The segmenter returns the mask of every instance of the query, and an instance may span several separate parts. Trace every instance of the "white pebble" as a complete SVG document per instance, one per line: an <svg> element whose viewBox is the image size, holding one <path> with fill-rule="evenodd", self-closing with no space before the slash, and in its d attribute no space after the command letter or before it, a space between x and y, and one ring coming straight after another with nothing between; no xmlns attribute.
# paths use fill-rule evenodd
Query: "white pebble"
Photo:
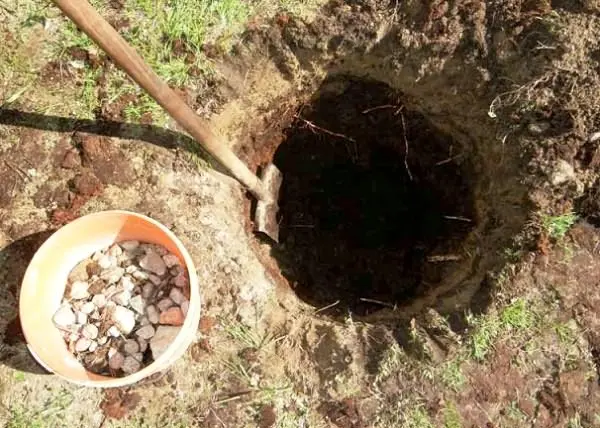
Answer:
<svg viewBox="0 0 600 428"><path fill-rule="evenodd" d="M126 291L133 291L135 287L135 285L131 279L132 278L127 275L126 275L121 278L120 283L121 287Z"/></svg>
<svg viewBox="0 0 600 428"><path fill-rule="evenodd" d="M150 249L140 260L139 265L144 269L154 273L160 276L164 275L166 271L166 266L161 256L154 251Z"/></svg>
<svg viewBox="0 0 600 428"><path fill-rule="evenodd" d="M116 258L122 254L123 252L122 248L117 244L113 244L108 250L107 252L108 254L109 255Z"/></svg>
<svg viewBox="0 0 600 428"><path fill-rule="evenodd" d="M137 266L136 266L133 264L129 266L124 271L128 274L132 274L138 270Z"/></svg>
<svg viewBox="0 0 600 428"><path fill-rule="evenodd" d="M94 352L98 347L98 343L94 341L92 341L88 349L90 353L91 352Z"/></svg>
<svg viewBox="0 0 600 428"><path fill-rule="evenodd" d="M145 303L141 295L136 295L135 297L131 298L129 303L130 303L131 308L135 310L138 313L142 315L144 314Z"/></svg>
<svg viewBox="0 0 600 428"><path fill-rule="evenodd" d="M116 326L111 326L107 331L108 334L113 337L119 337L121 334L119 328Z"/></svg>
<svg viewBox="0 0 600 428"><path fill-rule="evenodd" d="M86 302L81 306L80 311L81 312L88 315L92 313L96 308L96 305L92 302Z"/></svg>
<svg viewBox="0 0 600 428"><path fill-rule="evenodd" d="M99 308L103 308L106 304L106 296L103 294L98 294L93 297L91 302L96 306Z"/></svg>
<svg viewBox="0 0 600 428"><path fill-rule="evenodd" d="M118 282L121 278L125 272L123 268L118 267L114 267L104 271L100 274L100 278L109 283L109 284L113 284Z"/></svg>
<svg viewBox="0 0 600 428"><path fill-rule="evenodd" d="M80 324L87 324L88 319L88 315L87 314L82 312L78 312L77 315L77 323Z"/></svg>
<svg viewBox="0 0 600 428"><path fill-rule="evenodd" d="M136 331L136 335L140 338L146 340L151 339L154 335L155 331L153 326L151 325L147 325L142 327Z"/></svg>
<svg viewBox="0 0 600 428"><path fill-rule="evenodd" d="M78 300L87 298L89 295L88 288L89 286L87 282L80 281L76 281L71 285L71 289L70 296L73 299Z"/></svg>
<svg viewBox="0 0 600 428"><path fill-rule="evenodd" d="M83 327L82 331L82 335L87 338L90 339L95 339L99 336L98 335L99 332L98 327L92 324L88 324Z"/></svg>
<svg viewBox="0 0 600 428"><path fill-rule="evenodd" d="M124 291L120 293L117 293L112 299L113 301L122 306L126 306L129 304L131 297L131 293L128 291Z"/></svg>
<svg viewBox="0 0 600 428"><path fill-rule="evenodd" d="M156 324L158 323L160 318L157 310L155 306L151 305L146 308L146 313L149 320L152 324Z"/></svg>
<svg viewBox="0 0 600 428"><path fill-rule="evenodd" d="M102 346L103 345L105 345L108 341L108 337L104 336L103 336L99 338L97 342L98 342L98 344Z"/></svg>
<svg viewBox="0 0 600 428"><path fill-rule="evenodd" d="M136 279L141 281L149 279L148 278L148 274L145 272L141 270L137 270L132 273L132 276Z"/></svg>
<svg viewBox="0 0 600 428"><path fill-rule="evenodd" d="M118 354L118 350L115 348L111 347L111 349L110 347L107 354L109 358L113 358L111 357L116 354L117 352Z"/></svg>
<svg viewBox="0 0 600 428"><path fill-rule="evenodd" d="M164 312L165 311L169 308L173 306L174 306L174 302L170 298L166 298L161 300L157 303L157 307L160 312Z"/></svg>
<svg viewBox="0 0 600 428"><path fill-rule="evenodd" d="M104 255L102 251L98 251L93 254L92 259L93 261L97 261L101 259Z"/></svg>
<svg viewBox="0 0 600 428"><path fill-rule="evenodd" d="M75 344L75 351L78 352L82 352L87 351L91 343L90 339L85 337L81 337Z"/></svg>
<svg viewBox="0 0 600 428"><path fill-rule="evenodd" d="M65 304L60 307L56 312L53 317L53 322L59 327L68 327L76 322L76 316L70 306Z"/></svg>
<svg viewBox="0 0 600 428"><path fill-rule="evenodd" d="M177 288L172 288L169 297L175 304L180 305L181 305L182 302L186 300L186 298L182 292Z"/></svg>
<svg viewBox="0 0 600 428"><path fill-rule="evenodd" d="M178 257L173 254L167 254L162 257L162 258L168 268L171 268L176 265L180 265L180 262Z"/></svg>
<svg viewBox="0 0 600 428"><path fill-rule="evenodd" d="M126 335L130 333L135 326L135 316L134 312L122 306L118 306L113 310L112 318L115 323L121 332Z"/></svg>
<svg viewBox="0 0 600 428"><path fill-rule="evenodd" d="M113 257L109 255L103 255L98 261L98 265L103 269L108 269L113 267L116 266L116 258Z"/></svg>

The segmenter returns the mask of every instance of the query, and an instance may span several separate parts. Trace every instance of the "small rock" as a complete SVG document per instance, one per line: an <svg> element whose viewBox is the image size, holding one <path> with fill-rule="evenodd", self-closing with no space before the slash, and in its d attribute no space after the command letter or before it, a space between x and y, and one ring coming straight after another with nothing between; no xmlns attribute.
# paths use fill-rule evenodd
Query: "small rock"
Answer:
<svg viewBox="0 0 600 428"><path fill-rule="evenodd" d="M139 320L138 322L140 326L145 326L151 324L149 319L145 316L142 316Z"/></svg>
<svg viewBox="0 0 600 428"><path fill-rule="evenodd" d="M154 293L154 285L150 282L146 282L148 283L145 283L142 289L142 297L145 299L150 299Z"/></svg>
<svg viewBox="0 0 600 428"><path fill-rule="evenodd" d="M106 287L106 283L98 277L92 277L89 282L90 286L89 285L88 291L90 294L95 295L101 293Z"/></svg>
<svg viewBox="0 0 600 428"><path fill-rule="evenodd" d="M135 297L131 298L129 303L132 309L133 309L138 313L142 315L144 314L145 310L145 303L141 295L136 295Z"/></svg>
<svg viewBox="0 0 600 428"><path fill-rule="evenodd" d="M112 314L112 319L123 334L128 335L132 331L135 326L135 316L134 312L122 306L117 306L114 310Z"/></svg>
<svg viewBox="0 0 600 428"><path fill-rule="evenodd" d="M561 159L555 163L552 173L551 172L550 181L553 185L558 185L563 184L569 181L575 181L576 177L573 167L567 162Z"/></svg>
<svg viewBox="0 0 600 428"><path fill-rule="evenodd" d="M89 318L95 320L99 320L101 319L101 315L99 310L96 310L89 314Z"/></svg>
<svg viewBox="0 0 600 428"><path fill-rule="evenodd" d="M82 335L87 338L90 339L95 339L99 336L98 335L99 332L98 327L92 324L88 324L83 327L82 331Z"/></svg>
<svg viewBox="0 0 600 428"><path fill-rule="evenodd" d="M595 132L591 134L590 134L588 138L589 142L594 142L600 139L600 132Z"/></svg>
<svg viewBox="0 0 600 428"><path fill-rule="evenodd" d="M527 128L530 133L534 135L538 135L542 134L547 131L550 127L550 124L547 122L533 122L535 123L530 123Z"/></svg>
<svg viewBox="0 0 600 428"><path fill-rule="evenodd" d="M122 266L123 268L123 265L127 265L127 267L131 266L135 266L131 263L132 256L131 258L131 253L127 252L123 252L122 254L117 257L117 264Z"/></svg>
<svg viewBox="0 0 600 428"><path fill-rule="evenodd" d="M122 334L117 326L111 326L107 331L108 334L113 337L118 337Z"/></svg>
<svg viewBox="0 0 600 428"><path fill-rule="evenodd" d="M142 353L146 351L148 347L148 343L147 341L143 339L138 337L138 342L140 350Z"/></svg>
<svg viewBox="0 0 600 428"><path fill-rule="evenodd" d="M128 291L124 291L120 293L117 293L112 299L113 301L122 306L126 306L129 305L131 297L131 293Z"/></svg>
<svg viewBox="0 0 600 428"><path fill-rule="evenodd" d="M106 296L103 294L96 294L92 299L91 303L95 305L95 306L99 308L103 308L106 304Z"/></svg>
<svg viewBox="0 0 600 428"><path fill-rule="evenodd" d="M141 366L141 363L136 359L132 356L127 356L124 360L122 365L121 368L125 373L129 374L134 373L140 370Z"/></svg>
<svg viewBox="0 0 600 428"><path fill-rule="evenodd" d="M167 254L162 257L162 258L168 268L172 268L173 267L180 264L179 258L173 254Z"/></svg>
<svg viewBox="0 0 600 428"><path fill-rule="evenodd" d="M174 278L173 279L173 284L176 286L181 288L187 285L188 282L186 277L184 273L180 273Z"/></svg>
<svg viewBox="0 0 600 428"><path fill-rule="evenodd" d="M110 257L111 256L115 258L118 258L123 252L122 248L117 244L114 244L108 249L107 253Z"/></svg>
<svg viewBox="0 0 600 428"><path fill-rule="evenodd" d="M143 353L139 352L134 354L131 356L141 363L143 360Z"/></svg>
<svg viewBox="0 0 600 428"><path fill-rule="evenodd" d="M110 359L111 357L117 353L118 353L118 350L115 348L113 347L109 348L109 349L107 354Z"/></svg>
<svg viewBox="0 0 600 428"><path fill-rule="evenodd" d="M93 254L92 259L92 260L97 262L98 261L104 256L104 253L101 251L97 251Z"/></svg>
<svg viewBox="0 0 600 428"><path fill-rule="evenodd" d="M181 265L177 265L170 269L170 272L171 276L175 277L180 274L184 273L184 270L182 266Z"/></svg>
<svg viewBox="0 0 600 428"><path fill-rule="evenodd" d="M172 288L169 297L175 304L180 305L181 305L182 302L186 300L186 298L181 291L177 288Z"/></svg>
<svg viewBox="0 0 600 428"><path fill-rule="evenodd" d="M137 341L132 339L128 339L130 340L126 340L122 347L123 352L127 355L131 355L135 353L139 352L139 345Z"/></svg>
<svg viewBox="0 0 600 428"><path fill-rule="evenodd" d="M93 352L98 348L98 344L97 342L92 340L88 349L89 352Z"/></svg>
<svg viewBox="0 0 600 428"><path fill-rule="evenodd" d="M81 306L80 311L81 312L88 315L92 313L96 308L96 306L94 303L90 302L86 302Z"/></svg>
<svg viewBox="0 0 600 428"><path fill-rule="evenodd" d="M76 321L76 316L70 306L65 304L60 307L56 312L53 317L53 321L56 326L65 328L75 323Z"/></svg>
<svg viewBox="0 0 600 428"><path fill-rule="evenodd" d="M130 276L126 275L121 278L120 284L123 289L130 292L134 290L135 286L134 282L132 281Z"/></svg>
<svg viewBox="0 0 600 428"><path fill-rule="evenodd" d="M108 341L108 337L104 336L101 336L97 341L100 346L101 346L105 345Z"/></svg>
<svg viewBox="0 0 600 428"><path fill-rule="evenodd" d="M166 271L166 266L161 256L154 251L150 250L146 252L145 256L140 259L139 265L144 269L156 274L156 275L163 276Z"/></svg>
<svg viewBox="0 0 600 428"><path fill-rule="evenodd" d="M146 325L136 331L136 335L140 338L146 340L150 339L154 336L155 332L154 327L151 325Z"/></svg>
<svg viewBox="0 0 600 428"><path fill-rule="evenodd" d="M161 278L155 275L149 273L148 278L151 282L153 284L156 286L160 285L162 281Z"/></svg>
<svg viewBox="0 0 600 428"><path fill-rule="evenodd" d="M132 274L138 270L137 266L136 266L133 264L129 266L124 271L128 274Z"/></svg>
<svg viewBox="0 0 600 428"><path fill-rule="evenodd" d="M109 255L103 255L98 261L98 265L99 265L101 269L109 269L116 266L117 262L115 258Z"/></svg>
<svg viewBox="0 0 600 428"><path fill-rule="evenodd" d="M149 320L152 324L156 324L158 323L160 318L157 309L154 305L151 305L146 308L146 313Z"/></svg>
<svg viewBox="0 0 600 428"><path fill-rule="evenodd" d="M88 270L88 266L91 262L87 259L77 264L77 266L70 272L68 277L71 282L80 281L87 282L89 278Z"/></svg>
<svg viewBox="0 0 600 428"><path fill-rule="evenodd" d="M190 301L186 300L185 301L181 303L180 308L185 318L186 316L187 318L187 314L189 309L189 302Z"/></svg>
<svg viewBox="0 0 600 428"><path fill-rule="evenodd" d="M181 329L180 327L166 326L159 326L157 329L155 334L150 343L150 347L152 352L153 357L155 360L159 358L175 339Z"/></svg>
<svg viewBox="0 0 600 428"><path fill-rule="evenodd" d="M165 298L165 299L160 300L157 305L157 307L160 312L164 312L165 311L171 307L174 306L174 302L169 298Z"/></svg>
<svg viewBox="0 0 600 428"><path fill-rule="evenodd" d="M90 346L92 341L88 338L84 337L80 337L75 344L75 351L78 352L83 352L87 350Z"/></svg>
<svg viewBox="0 0 600 428"><path fill-rule="evenodd" d="M132 251L136 250L139 246L140 245L139 241L133 240L128 240L130 241L125 241L119 242L119 244L124 250L128 251Z"/></svg>
<svg viewBox="0 0 600 428"><path fill-rule="evenodd" d="M73 342L77 341L80 337L77 333L72 333L68 334L68 337L71 342Z"/></svg>
<svg viewBox="0 0 600 428"><path fill-rule="evenodd" d="M82 312L78 312L76 316L78 325L79 324L83 324L81 325L87 324L88 319L88 315L87 314Z"/></svg>
<svg viewBox="0 0 600 428"><path fill-rule="evenodd" d="M180 308L178 307L171 307L165 311L160 314L160 318L159 320L160 324L166 325L170 325L179 326L183 324L185 318Z"/></svg>
<svg viewBox="0 0 600 428"><path fill-rule="evenodd" d="M79 281L77 281L71 284L70 298L77 300L85 299L90 296L89 295L88 288L89 286L87 282Z"/></svg>
<svg viewBox="0 0 600 428"><path fill-rule="evenodd" d="M148 280L149 277L147 273L143 271L139 270L137 270L133 272L132 275L135 279L142 281Z"/></svg>
<svg viewBox="0 0 600 428"><path fill-rule="evenodd" d="M109 354L113 351L113 355L109 356L109 367L114 370L118 370L122 368L125 358L121 353L111 348L111 350L109 350Z"/></svg>
<svg viewBox="0 0 600 428"><path fill-rule="evenodd" d="M100 278L106 281L110 284L112 284L116 283L120 280L123 275L125 271L123 268L118 267L114 267L104 271L100 276Z"/></svg>

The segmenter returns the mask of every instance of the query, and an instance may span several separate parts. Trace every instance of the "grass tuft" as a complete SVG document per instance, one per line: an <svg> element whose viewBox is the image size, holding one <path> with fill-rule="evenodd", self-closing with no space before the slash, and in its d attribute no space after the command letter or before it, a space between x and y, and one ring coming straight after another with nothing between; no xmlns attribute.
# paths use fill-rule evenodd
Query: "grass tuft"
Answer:
<svg viewBox="0 0 600 428"><path fill-rule="evenodd" d="M410 412L407 416L405 421L402 426L402 428L434 428L434 426L426 411L424 410L422 406L419 406L410 411Z"/></svg>
<svg viewBox="0 0 600 428"><path fill-rule="evenodd" d="M542 227L547 234L552 238L557 240L561 240L565 237L567 233L577 220L579 218L575 213L572 212L557 216L543 216L541 220Z"/></svg>
<svg viewBox="0 0 600 428"><path fill-rule="evenodd" d="M454 403L450 402L445 408L443 413L444 421L444 428L462 428L462 422L461 417Z"/></svg>

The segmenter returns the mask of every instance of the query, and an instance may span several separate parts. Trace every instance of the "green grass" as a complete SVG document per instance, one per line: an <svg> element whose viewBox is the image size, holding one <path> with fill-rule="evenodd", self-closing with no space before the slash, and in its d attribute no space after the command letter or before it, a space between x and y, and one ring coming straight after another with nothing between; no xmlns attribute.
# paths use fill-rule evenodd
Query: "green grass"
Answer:
<svg viewBox="0 0 600 428"><path fill-rule="evenodd" d="M402 426L402 428L435 428L429 417L426 411L420 406L418 406L409 412L409 413L406 417L405 421Z"/></svg>
<svg viewBox="0 0 600 428"><path fill-rule="evenodd" d="M530 332L536 325L538 319L529 302L523 299L517 299L505 308L498 314L490 314L476 318L472 316L468 316L468 323L474 327L474 331L470 338L469 344L471 356L476 360L483 361L493 346L495 342L502 334L524 332Z"/></svg>
<svg viewBox="0 0 600 428"><path fill-rule="evenodd" d="M443 414L444 424L444 428L462 428L462 422L461 417L454 403L450 402L444 409Z"/></svg>
<svg viewBox="0 0 600 428"><path fill-rule="evenodd" d="M579 218L575 213L571 212L562 215L556 216L542 216L541 223L543 229L550 237L554 239L559 240L563 239L567 233L577 220Z"/></svg>
<svg viewBox="0 0 600 428"><path fill-rule="evenodd" d="M445 386L454 390L458 392L462 388L466 381L466 379L462 371L461 366L462 361L458 357L448 362L443 365L440 373L441 379Z"/></svg>
<svg viewBox="0 0 600 428"><path fill-rule="evenodd" d="M53 428L67 426L64 420L65 412L74 400L73 395L65 390L61 390L48 400L39 408L32 408L25 403L19 403L9 408L10 416L6 428Z"/></svg>

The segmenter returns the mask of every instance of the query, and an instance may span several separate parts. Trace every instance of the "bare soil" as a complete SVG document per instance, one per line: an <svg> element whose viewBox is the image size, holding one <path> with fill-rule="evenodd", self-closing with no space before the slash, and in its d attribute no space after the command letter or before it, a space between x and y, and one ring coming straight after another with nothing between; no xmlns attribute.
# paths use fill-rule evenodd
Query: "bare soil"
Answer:
<svg viewBox="0 0 600 428"><path fill-rule="evenodd" d="M58 396L72 399L58 411L60 426L337 427L412 427L424 415L434 427L598 427L600 354L598 276L598 203L600 159L597 132L599 27L598 7L588 2L509 1L501 2L335 0L325 5L311 22L287 14L266 25L251 25L233 54L215 53L214 103L200 99L213 125L254 169L274 159L285 174L281 203L282 244L276 245L251 234L251 201L234 181L200 161L192 143L171 123L168 130L149 125L121 124L123 101L106 108L97 121L33 113L41 100L28 96L0 111L0 403L0 421L11 421L23 402L36 415ZM169 371L123 391L80 390L43 372L28 354L17 323L18 288L26 266L39 245L59 226L85 213L114 208L135 210L162 221L181 238L197 263L205 312L193 346ZM63 100L75 99L77 73L55 58L37 70L36 95L64 89ZM563 237L551 236L540 219L572 212L579 214L580 221ZM473 318L500 322L483 359L473 357L473 344L483 329ZM521 298L534 321L503 321L503 310Z"/></svg>

